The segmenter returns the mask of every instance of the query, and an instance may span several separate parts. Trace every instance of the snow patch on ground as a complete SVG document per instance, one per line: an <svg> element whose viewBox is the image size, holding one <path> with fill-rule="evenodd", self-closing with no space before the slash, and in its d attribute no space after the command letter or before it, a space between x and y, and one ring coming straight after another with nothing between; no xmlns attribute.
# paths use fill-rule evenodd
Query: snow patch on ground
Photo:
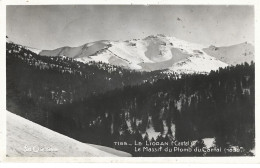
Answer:
<svg viewBox="0 0 260 168"><path fill-rule="evenodd" d="M148 138L151 142L152 138L155 140L156 140L161 133L159 132L155 132L155 131L152 126L151 128L147 129L146 132L148 134Z"/></svg>
<svg viewBox="0 0 260 168"><path fill-rule="evenodd" d="M146 132L148 135L148 139L151 140L152 140L152 137L155 141L157 138L160 134L160 132L156 132L153 126L152 118L150 115L148 118L148 125L146 131Z"/></svg>
<svg viewBox="0 0 260 168"><path fill-rule="evenodd" d="M201 139L203 140L206 147L209 148L214 146L215 138L203 138L205 139Z"/></svg>
<svg viewBox="0 0 260 168"><path fill-rule="evenodd" d="M208 147L208 149L214 146L215 138L206 138L202 139L207 149ZM194 141L192 141L192 144L195 145L198 140Z"/></svg>

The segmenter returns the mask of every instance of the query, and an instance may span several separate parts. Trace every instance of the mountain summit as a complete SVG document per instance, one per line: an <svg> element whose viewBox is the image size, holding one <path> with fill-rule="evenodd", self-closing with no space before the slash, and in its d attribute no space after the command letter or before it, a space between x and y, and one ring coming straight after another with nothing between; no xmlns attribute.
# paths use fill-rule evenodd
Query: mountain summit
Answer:
<svg viewBox="0 0 260 168"><path fill-rule="evenodd" d="M87 63L91 61L108 63L130 69L145 71L164 70L164 69L181 73L207 73L213 70L217 70L218 68L254 60L254 47L249 43L223 47L206 46L189 42L173 37L168 36L161 34L156 35L151 35L142 39L135 39L123 41L113 41L105 40L88 43L77 47L63 47L53 50L43 50L38 54L45 56L63 56L71 58L84 63Z"/></svg>

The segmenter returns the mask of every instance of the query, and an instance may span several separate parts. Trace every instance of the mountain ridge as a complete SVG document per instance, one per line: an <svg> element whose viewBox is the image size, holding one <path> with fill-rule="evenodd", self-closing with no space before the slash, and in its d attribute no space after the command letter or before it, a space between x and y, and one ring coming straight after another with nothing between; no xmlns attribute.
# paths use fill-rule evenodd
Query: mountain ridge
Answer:
<svg viewBox="0 0 260 168"><path fill-rule="evenodd" d="M212 56L224 62L230 64L228 65L233 65L240 64L244 62L251 63L249 62L254 61L254 47L251 43L245 42L234 45L228 46L223 46L219 47L211 46L207 48L203 49L203 51ZM228 55L228 57L225 57L225 55Z"/></svg>
<svg viewBox="0 0 260 168"><path fill-rule="evenodd" d="M161 70L166 69L167 72L188 73L207 73L213 70L231 65L235 65L244 62L248 62L254 60L254 47L250 44L241 47L241 44L222 47L214 47L192 43L173 37L168 36L161 34L156 35L151 35L141 39L136 39L121 41L112 41L104 40L88 43L75 48L75 47L70 48L71 50L67 52L68 48L64 47L60 53L55 53L55 50L43 50L39 55L49 55L53 56L64 55L84 63L88 63L89 61L102 62L120 66L125 68L146 71ZM233 55L243 55L243 53L249 53L251 57L245 58L240 56L238 60L234 62L235 56ZM220 48L219 52L214 49ZM235 53L236 48L240 49ZM184 64L186 66L179 66Z"/></svg>
<svg viewBox="0 0 260 168"><path fill-rule="evenodd" d="M229 65L236 65L245 62L249 63L254 60L254 46L248 42L227 46L218 47L211 45L207 46L189 42L173 37L168 36L161 34L156 35L151 35L141 39L134 39L122 41L116 41L102 40L88 43L75 47L71 47L67 46L58 48L53 50L43 50L39 51L28 47L26 48L42 56L64 56L86 64L92 61L97 62L101 62L122 67L128 69L142 71L164 70L168 73L208 73L212 70L216 70L220 68L223 68Z"/></svg>

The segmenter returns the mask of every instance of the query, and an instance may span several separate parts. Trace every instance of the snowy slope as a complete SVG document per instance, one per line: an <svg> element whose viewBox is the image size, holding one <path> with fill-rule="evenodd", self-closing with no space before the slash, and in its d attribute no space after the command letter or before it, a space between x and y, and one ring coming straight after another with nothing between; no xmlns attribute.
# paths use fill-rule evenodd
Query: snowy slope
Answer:
<svg viewBox="0 0 260 168"><path fill-rule="evenodd" d="M120 151L113 150L115 149L106 148L106 150L100 150L90 145L82 143L73 139L53 131L32 122L14 114L7 111L7 154L9 157L28 156L44 156L53 157L57 156L59 157L63 156L68 157L78 156L83 157L102 157L129 156L131 155Z"/></svg>
<svg viewBox="0 0 260 168"><path fill-rule="evenodd" d="M56 50L42 50L40 53L40 55L49 56L63 56L61 55L71 58L75 58L88 57L104 48L108 45L109 45L109 41L105 41L105 40L103 41L99 41L85 44L81 46L77 47L68 47L68 46L55 49Z"/></svg>
<svg viewBox="0 0 260 168"><path fill-rule="evenodd" d="M254 61L254 46L251 44L246 42L244 43L243 43L226 47L227 46L221 47L219 47L211 46L207 48L204 48L203 51L219 60L224 62L230 65L234 65L239 64L246 62L249 63L252 61Z"/></svg>
<svg viewBox="0 0 260 168"><path fill-rule="evenodd" d="M90 43L77 47L65 47L59 48L55 50L45 50L39 53L40 55L53 56L66 56L77 60L86 63L90 61L103 62L131 69L149 71L157 70L166 69L170 68L172 71L176 69L172 67L177 65L177 72L180 69L187 69L191 72L201 72L201 70L192 69L199 66L193 66L187 67L191 64L186 64L186 66L182 68L179 67L186 59L196 55L195 61L199 62L198 54L204 54L207 58L207 54L202 49L207 47L202 45L192 43L172 37L166 36L161 34L149 36L143 39L135 39L124 41L99 41ZM220 65L220 67L225 66L216 60L210 64L214 70ZM202 67L203 72L206 71L206 72L210 71L208 66L203 69ZM199 67L203 66L203 64L200 64Z"/></svg>
<svg viewBox="0 0 260 168"><path fill-rule="evenodd" d="M184 74L201 73L208 73L212 70L216 70L220 68L221 67L223 68L229 65L225 63L220 61L213 57L206 55L193 55L195 56L191 56L182 61L176 63L171 67L170 67L168 72L172 71L180 74Z"/></svg>
<svg viewBox="0 0 260 168"><path fill-rule="evenodd" d="M87 59L86 62L92 60L96 61L100 61L116 65L124 66L131 69L150 71L162 69L166 69L170 67L175 63L188 57L198 51L195 50L201 50L204 46L199 45L187 42L173 37L168 37L163 35L159 35L153 36L153 35L147 37L143 39L135 39L127 41L119 42L110 42L110 47L106 48L103 52L101 52L94 56L89 57L92 59ZM84 57L76 59L84 62Z"/></svg>

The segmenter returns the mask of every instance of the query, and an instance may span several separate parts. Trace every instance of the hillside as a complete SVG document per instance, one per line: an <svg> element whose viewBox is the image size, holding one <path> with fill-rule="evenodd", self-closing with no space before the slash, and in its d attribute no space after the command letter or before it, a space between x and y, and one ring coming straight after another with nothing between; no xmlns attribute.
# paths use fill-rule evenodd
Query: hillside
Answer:
<svg viewBox="0 0 260 168"><path fill-rule="evenodd" d="M105 151L91 145L85 144L63 135L48 129L32 122L14 114L7 111L7 156L12 157L22 157L20 156L29 157L39 157L43 156L54 157L109 157L122 156L126 157L131 155L124 152L118 151L114 149L109 148Z"/></svg>
<svg viewBox="0 0 260 168"><path fill-rule="evenodd" d="M250 65L246 63L235 67L227 67L218 71L210 72L209 75L200 74L186 75L179 79L162 79L152 83L146 83L136 86L130 86L114 90L101 94L92 96L83 101L74 102L70 104L62 106L57 106L51 109L49 115L49 127L54 130L70 136L85 142L92 143L101 144L105 146L113 146L113 141L126 141L132 144L134 140L141 141L156 141L160 142L176 140L180 141L189 140L195 140L209 138L215 138L216 141L214 145L225 147L230 145L243 147L246 151L250 151L254 145L254 115L255 111L254 100L254 64ZM135 155L139 155L126 147L117 149L126 151ZM175 155L162 153L162 156L171 156ZM236 153L233 155L241 155L245 153ZM55 121L58 117L60 122ZM141 156L151 156L145 154ZM83 132L88 135L80 134ZM225 155L223 152L219 155Z"/></svg>

